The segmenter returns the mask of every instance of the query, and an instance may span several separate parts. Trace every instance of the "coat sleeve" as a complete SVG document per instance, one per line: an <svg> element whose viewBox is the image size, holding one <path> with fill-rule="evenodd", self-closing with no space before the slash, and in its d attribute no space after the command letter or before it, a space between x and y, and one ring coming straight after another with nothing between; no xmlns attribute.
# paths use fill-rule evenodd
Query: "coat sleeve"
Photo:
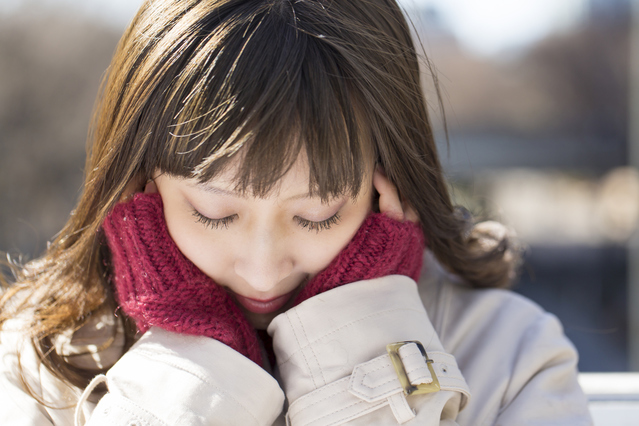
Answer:
<svg viewBox="0 0 639 426"><path fill-rule="evenodd" d="M152 327L106 374L108 393L100 400L87 423L92 426L103 425L113 426L134 424L147 426L183 424L194 425L226 425L231 424L254 425L271 425L282 411L284 395L276 380L258 365L227 346L213 339L197 336L185 336Z"/></svg>
<svg viewBox="0 0 639 426"><path fill-rule="evenodd" d="M35 426L54 425L53 421L43 406L26 390L23 381L29 386L32 392L42 393L39 384L29 379L37 375L37 368L35 371L28 362L24 362L24 358L29 358L32 351L29 346L25 346L22 353L26 353L23 358L19 358L13 344L15 339L11 339L9 333L3 331L2 335L3 339L0 348L0 425ZM21 365L23 374L19 373Z"/></svg>
<svg viewBox="0 0 639 426"><path fill-rule="evenodd" d="M548 425L593 425L587 406L587 401L578 383L577 376L577 352L564 334L560 322L552 315L541 311L535 320L530 323L526 331L520 337L517 351L512 363L510 380L506 388L495 424Z"/></svg>
<svg viewBox="0 0 639 426"><path fill-rule="evenodd" d="M457 414L468 400L469 391L453 357L444 350L420 300L415 282L405 276L390 276L377 279L348 284L315 296L275 318L267 330L272 337L279 371L289 404L287 420L291 426L311 425L317 426L339 424L368 425L387 425L404 423L411 420L420 425L455 425ZM432 393L406 396L387 350L387 344L404 341L419 341L432 363L426 362L417 343L408 343L399 349L399 356L412 386L423 387L432 390L436 377L442 389Z"/></svg>
<svg viewBox="0 0 639 426"><path fill-rule="evenodd" d="M577 377L577 352L563 332L561 325L555 316L546 312L535 303L510 291L495 289L477 290L443 281L422 282L423 299L445 346L455 354L473 395L471 403L458 416L458 423L486 426L497 425L592 425L586 399L578 384ZM427 299L428 294L436 294L435 298Z"/></svg>

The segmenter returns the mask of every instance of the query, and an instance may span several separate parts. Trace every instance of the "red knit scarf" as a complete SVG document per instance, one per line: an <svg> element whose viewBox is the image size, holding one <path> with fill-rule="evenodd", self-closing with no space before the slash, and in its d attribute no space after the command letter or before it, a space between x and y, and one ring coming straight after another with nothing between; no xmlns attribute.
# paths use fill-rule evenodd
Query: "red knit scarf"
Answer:
<svg viewBox="0 0 639 426"><path fill-rule="evenodd" d="M182 254L170 236L165 222L161 197L157 194L136 194L130 202L117 204L102 225L111 252L112 273L117 299L123 311L135 321L141 333L153 326L180 333L207 336L223 342L261 365L261 356L256 333L226 290L219 286ZM297 304L317 294L347 283L395 274L403 274L417 280L421 268L424 239L419 226L409 222L398 222L379 213L368 216L352 240L327 267L305 286L296 299Z"/></svg>

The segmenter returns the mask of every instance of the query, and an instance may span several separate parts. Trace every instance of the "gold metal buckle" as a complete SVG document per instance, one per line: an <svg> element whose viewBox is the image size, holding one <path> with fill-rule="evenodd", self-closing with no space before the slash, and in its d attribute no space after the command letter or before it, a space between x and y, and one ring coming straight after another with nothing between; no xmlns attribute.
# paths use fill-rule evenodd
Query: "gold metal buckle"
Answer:
<svg viewBox="0 0 639 426"><path fill-rule="evenodd" d="M399 342L388 344L386 348L405 395L424 394L438 392L440 389L440 384L432 366L433 360L429 359L424 347L419 341L402 341L404 342ZM404 365L399 354L399 350L402 346L413 343L419 348L419 349L428 367L432 379L431 383L425 384L413 385L408 378Z"/></svg>

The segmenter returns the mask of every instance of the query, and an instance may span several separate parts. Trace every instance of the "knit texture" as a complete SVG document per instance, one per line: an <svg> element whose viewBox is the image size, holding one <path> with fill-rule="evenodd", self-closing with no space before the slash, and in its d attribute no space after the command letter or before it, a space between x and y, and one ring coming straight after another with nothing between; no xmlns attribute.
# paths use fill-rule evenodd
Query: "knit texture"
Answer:
<svg viewBox="0 0 639 426"><path fill-rule="evenodd" d="M358 281L372 279L395 274L408 276L417 281L421 271L425 241L420 225L407 221L399 222L381 213L375 213L368 216L350 242L325 269L308 282L297 297L294 304L298 304L315 295L332 289L342 285Z"/></svg>
<svg viewBox="0 0 639 426"><path fill-rule="evenodd" d="M159 193L147 194L141 193L135 195L131 201L117 204L104 221L103 227L112 256L113 279L118 303L123 311L136 321L137 328L142 332L153 326L178 333L211 337L227 345L261 365L261 352L256 333L225 289L219 286L184 256L171 238L164 218L162 201Z"/></svg>

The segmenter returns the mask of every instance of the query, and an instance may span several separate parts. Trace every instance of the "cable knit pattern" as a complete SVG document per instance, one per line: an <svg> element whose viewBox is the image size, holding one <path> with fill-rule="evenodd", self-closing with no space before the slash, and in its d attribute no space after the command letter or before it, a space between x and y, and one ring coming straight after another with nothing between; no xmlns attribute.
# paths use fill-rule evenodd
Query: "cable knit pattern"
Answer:
<svg viewBox="0 0 639 426"><path fill-rule="evenodd" d="M395 274L408 276L417 281L419 277L421 270L425 240L420 226L409 221L399 222L381 213L370 214L351 241L326 268L312 279L302 290L295 300L296 305L315 295L345 284L363 280L372 279Z"/></svg>
<svg viewBox="0 0 639 426"><path fill-rule="evenodd" d="M144 332L152 326L183 334L207 336L222 342L261 365L261 353L256 333L224 288L219 286L182 254L170 235L164 218L162 201L159 193L147 194L139 193L131 201L117 204L104 221L103 227L112 256L113 275L118 303L124 312L136 321L139 331Z"/></svg>

